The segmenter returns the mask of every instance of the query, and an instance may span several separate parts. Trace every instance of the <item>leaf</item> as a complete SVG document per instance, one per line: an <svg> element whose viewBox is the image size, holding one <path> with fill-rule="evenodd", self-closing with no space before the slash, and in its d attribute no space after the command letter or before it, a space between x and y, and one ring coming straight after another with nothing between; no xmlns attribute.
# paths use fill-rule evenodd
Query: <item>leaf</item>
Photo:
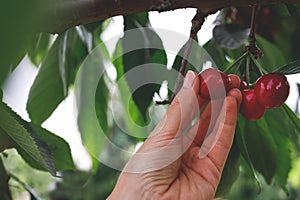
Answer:
<svg viewBox="0 0 300 200"><path fill-rule="evenodd" d="M295 114L299 116L300 114L300 108L299 110L300 104L299 106L300 98L300 83L295 84L297 85L298 93L297 102L296 103Z"/></svg>
<svg viewBox="0 0 300 200"><path fill-rule="evenodd" d="M66 75L66 80L68 87L74 84L75 79L78 69L82 63L89 53L87 44L81 38L78 33L75 29L71 29L69 32L66 50L66 56L65 60L66 60L65 66L67 74Z"/></svg>
<svg viewBox="0 0 300 200"><path fill-rule="evenodd" d="M282 73L288 75L300 73L300 60L296 60L296 61L291 62L273 71L273 72L277 72Z"/></svg>
<svg viewBox="0 0 300 200"><path fill-rule="evenodd" d="M300 24L300 5L298 4L285 4L286 7L291 16L295 19L296 19L299 24Z"/></svg>
<svg viewBox="0 0 300 200"><path fill-rule="evenodd" d="M265 69L269 72L270 72L276 69L280 66L282 66L286 64L286 60L281 50L276 46L270 42L263 38L258 35L256 36L258 48L259 47L260 48L264 55L262 58L258 59L259 63L260 62L264 69Z"/></svg>
<svg viewBox="0 0 300 200"><path fill-rule="evenodd" d="M39 32L41 33L36 33L32 38L31 44L28 51L28 55L31 61L37 66L40 64L46 55L47 54L50 40L50 34L46 33L43 33Z"/></svg>
<svg viewBox="0 0 300 200"><path fill-rule="evenodd" d="M5 132L5 131L0 128L0 153L9 148L12 148L13 147L13 143L11 139L9 138Z"/></svg>
<svg viewBox="0 0 300 200"><path fill-rule="evenodd" d="M49 148L47 144L39 138L39 137L25 121L5 104L0 102L0 127L11 139L15 144L14 146L26 161L30 160L37 164L41 168L48 170L54 177L56 173L55 167L53 162L52 153Z"/></svg>
<svg viewBox="0 0 300 200"><path fill-rule="evenodd" d="M30 119L36 124L40 124L46 120L52 113L59 104L64 98L64 94L63 85L60 75L59 70L59 59L58 61L59 43L60 39L58 37L50 49L49 52L43 61L40 68L37 76L34 81L33 85L31 87L27 103L27 110L29 114Z"/></svg>
<svg viewBox="0 0 300 200"><path fill-rule="evenodd" d="M2 160L2 158L0 155L0 178L1 176L0 183L0 199L5 200L12 200L12 195L9 186L9 180L10 178L8 173L7 173Z"/></svg>
<svg viewBox="0 0 300 200"><path fill-rule="evenodd" d="M37 29L32 27L37 24L38 17L37 17L40 1L34 0L29 0L27 1L0 1L0 24L1 28L0 35L0 53L1 57L0 62L0 86L1 86L9 73L15 68L25 55L27 52L30 39L33 33Z"/></svg>
<svg viewBox="0 0 300 200"><path fill-rule="evenodd" d="M101 85L106 83L100 78L103 78L105 72L104 61L101 46L100 44L98 47L94 49L84 62L80 68L78 72L78 76L75 83L75 88L76 100L78 111L78 127L81 134L82 141L88 152L95 160L98 159L102 151L105 146L107 139L106 134L108 133L107 116L107 99L109 95L106 88L101 95L100 89L107 86ZM97 167L98 162L93 162L93 170L95 171ZM101 102L94 102L98 100Z"/></svg>
<svg viewBox="0 0 300 200"><path fill-rule="evenodd" d="M248 149L246 144L244 127L245 125L245 119L243 118L239 115L238 121L236 129L236 139L237 145L241 153L242 157L241 161L246 161L241 163L246 163L245 168L248 172L248 173L256 182L258 186L258 191L260 191L262 190L262 186L260 181L257 175L252 161L249 154Z"/></svg>
<svg viewBox="0 0 300 200"><path fill-rule="evenodd" d="M69 145L65 140L58 136L39 126L32 123L29 123L30 126L39 138L46 143L46 144L49 148L52 154L55 167L56 170L68 170L75 169L75 166L72 158L71 151Z"/></svg>
<svg viewBox="0 0 300 200"><path fill-rule="evenodd" d="M219 25L216 25L213 30L213 37L218 44L223 48L228 49L234 49L238 48L245 43L248 38L250 32L249 28L243 28L240 26L236 24L223 24Z"/></svg>
<svg viewBox="0 0 300 200"><path fill-rule="evenodd" d="M264 118L271 132L277 147L276 149L277 151L277 169L276 173L275 178L276 183L287 193L288 191L286 187L287 183L288 175L291 168L292 161L291 154L290 136L294 130L292 130L292 126L290 124L289 120L281 120L289 117L279 108L275 109L268 109L264 115L263 119Z"/></svg>
<svg viewBox="0 0 300 200"><path fill-rule="evenodd" d="M16 176L12 174L9 175L17 182L30 194L31 200L42 200L42 198L37 194L33 188L21 180Z"/></svg>
<svg viewBox="0 0 300 200"><path fill-rule="evenodd" d="M134 133L136 137L141 138L146 138L148 134L140 129L136 128L137 126L144 127L147 123L143 118L143 117L140 111L135 103L131 97L131 94L130 89L126 80L124 77L124 73L122 57L123 50L122 45L122 40L120 39L117 44L114 52L112 61L117 71L117 84L120 98L119 100L121 104L122 110L118 111L118 114L123 117L122 118L121 120L125 122L124 123L129 133ZM114 116L117 117L118 115Z"/></svg>
<svg viewBox="0 0 300 200"><path fill-rule="evenodd" d="M223 170L220 182L219 183L216 193L215 197L220 197L226 195L230 190L239 175L239 161L240 153L237 145L236 142L234 142L230 151Z"/></svg>
<svg viewBox="0 0 300 200"><path fill-rule="evenodd" d="M104 76L102 76L99 81L96 91L95 102L96 115L99 123L103 130L105 134L108 134L109 132L108 117L107 115L108 109L109 91L104 79Z"/></svg>
<svg viewBox="0 0 300 200"><path fill-rule="evenodd" d="M67 96L69 86L73 84L79 66L87 55L88 53L87 48L80 39L77 33L74 29L70 29L64 35L58 36L42 63L37 76L34 81L33 85L31 87L27 103L27 110L32 121L36 124L40 124L46 120L52 113L63 99Z"/></svg>
<svg viewBox="0 0 300 200"><path fill-rule="evenodd" d="M222 69L222 66L226 66L224 65L228 62L225 57L225 53L223 49L217 44L215 40L209 40L203 47L208 53L212 58L217 67Z"/></svg>
<svg viewBox="0 0 300 200"><path fill-rule="evenodd" d="M68 84L67 85L66 74L66 56L67 48L68 32L69 32L68 30L62 34L59 38L58 57L58 63L59 73L62 84L64 94L64 98L67 96Z"/></svg>
<svg viewBox="0 0 300 200"><path fill-rule="evenodd" d="M127 80L130 89L133 94L132 96L135 103L136 103L142 114L145 121L147 118L147 110L152 101L154 93L160 88L160 85L151 83L151 80L157 79L157 77L163 78L163 73L159 72L159 70L155 70L155 66L154 63L166 65L167 61L166 53L165 53L162 42L158 35L150 28L142 28L147 27L148 23L148 13L143 13L134 15L124 16L124 37L122 38L123 50L123 58L124 74ZM146 67L143 72L138 73L131 79L128 72L133 69L137 69L146 64L151 64ZM145 79L142 78L147 78L149 84L145 83ZM140 81L142 85L137 85ZM162 79L160 84L165 79ZM133 29L133 31L127 31ZM133 72L138 72L136 71L130 71Z"/></svg>
<svg viewBox="0 0 300 200"><path fill-rule="evenodd" d="M297 134L298 133L300 136L300 121L299 117L297 117L295 113L285 104L284 105L283 103L282 108L289 118L291 123L293 124L293 127Z"/></svg>
<svg viewBox="0 0 300 200"><path fill-rule="evenodd" d="M97 29L100 28L100 30L103 23L105 20L101 20L97 21L82 25L86 28L86 30L92 33L93 32Z"/></svg>
<svg viewBox="0 0 300 200"><path fill-rule="evenodd" d="M263 118L256 121L252 121L246 120L243 128L246 145L247 151L255 169L261 173L265 178L267 183L270 184L272 179L276 173L277 167L277 157L276 144L264 119Z"/></svg>

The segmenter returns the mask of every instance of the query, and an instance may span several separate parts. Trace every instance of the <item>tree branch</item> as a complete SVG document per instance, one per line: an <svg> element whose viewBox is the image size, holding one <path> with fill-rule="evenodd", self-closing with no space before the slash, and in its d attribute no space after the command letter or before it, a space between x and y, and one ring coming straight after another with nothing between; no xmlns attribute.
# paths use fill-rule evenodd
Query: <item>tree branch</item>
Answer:
<svg viewBox="0 0 300 200"><path fill-rule="evenodd" d="M180 0L127 0L46 0L42 10L41 24L39 30L51 33L61 33L68 29L78 25L85 24L118 15L125 15L142 12L151 11L159 11L159 12L178 9L181 8L198 8L203 13L210 13L213 11L227 7L236 6L245 6L257 4L268 4L291 3L300 3L300 0Z"/></svg>

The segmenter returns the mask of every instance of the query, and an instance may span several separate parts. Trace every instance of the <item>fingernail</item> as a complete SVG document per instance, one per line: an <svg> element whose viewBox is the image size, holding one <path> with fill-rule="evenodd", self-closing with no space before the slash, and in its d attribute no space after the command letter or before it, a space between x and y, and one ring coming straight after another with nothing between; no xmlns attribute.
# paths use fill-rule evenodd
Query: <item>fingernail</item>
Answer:
<svg viewBox="0 0 300 200"><path fill-rule="evenodd" d="M184 80L183 87L184 88L189 89L187 88L191 88L193 84L196 77L196 74L192 71L189 70L186 75Z"/></svg>

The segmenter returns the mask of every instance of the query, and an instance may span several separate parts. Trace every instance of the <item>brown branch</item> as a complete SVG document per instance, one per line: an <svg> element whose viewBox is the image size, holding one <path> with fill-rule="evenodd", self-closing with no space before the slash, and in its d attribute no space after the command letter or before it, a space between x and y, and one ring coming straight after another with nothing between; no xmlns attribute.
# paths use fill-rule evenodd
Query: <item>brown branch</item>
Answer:
<svg viewBox="0 0 300 200"><path fill-rule="evenodd" d="M291 3L300 2L300 0L180 0L126 0L51 0L45 0L45 3L42 9L42 16L40 17L41 23L39 30L52 33L61 33L74 26L84 24L118 15L124 15L149 11L158 11L160 12L169 10L173 10L181 8L198 8L203 13L211 13L212 11L227 7L236 6L245 6L259 4L268 4Z"/></svg>
<svg viewBox="0 0 300 200"><path fill-rule="evenodd" d="M192 25L191 27L189 39L186 45L182 60L181 65L177 79L176 84L175 82L174 90L169 100L167 100L160 102L155 102L159 105L169 104L172 102L176 95L179 91L182 86L184 80L182 79L184 78L188 60L188 59L191 53L192 49L194 43L198 32L203 24L205 20L205 17L208 16L209 13L203 14L200 9L197 9L197 10L196 14L192 20Z"/></svg>

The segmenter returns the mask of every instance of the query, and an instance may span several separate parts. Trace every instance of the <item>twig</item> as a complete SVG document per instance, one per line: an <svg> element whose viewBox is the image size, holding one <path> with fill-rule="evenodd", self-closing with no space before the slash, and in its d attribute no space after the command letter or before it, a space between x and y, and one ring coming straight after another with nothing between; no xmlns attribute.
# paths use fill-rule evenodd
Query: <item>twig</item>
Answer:
<svg viewBox="0 0 300 200"><path fill-rule="evenodd" d="M257 5L254 5L252 8L252 12L251 23L249 39L249 44L250 45L246 46L246 50L252 54L257 60L257 58L261 58L263 55L261 50L257 47L256 42L257 41L256 38L255 34L256 24L256 20L259 8L261 8Z"/></svg>
<svg viewBox="0 0 300 200"><path fill-rule="evenodd" d="M248 55L247 58L246 67L246 71L244 75L243 73L243 76L249 86L250 80L250 71L254 70L253 69L253 65L257 63L256 59L261 58L263 55L262 51L257 47L256 42L257 41L256 38L255 34L256 28L256 23L258 11L260 7L259 5L253 5L252 8L251 24L250 28L249 41L249 45L246 46L246 51ZM261 69L260 66L255 65L259 68L259 69L261 73Z"/></svg>
<svg viewBox="0 0 300 200"><path fill-rule="evenodd" d="M203 24L205 20L205 17L210 13L201 13L203 12L199 9L198 8L196 14L192 20L192 24L190 32L190 34L183 56L181 63L181 66L179 72L180 73L177 78L177 80L174 87L174 90L169 100L160 101L156 102L156 104L161 105L169 104L172 102L176 95L179 91L182 85L184 80L183 77L184 77L187 65L188 59L191 53L193 45L194 42L198 32Z"/></svg>

